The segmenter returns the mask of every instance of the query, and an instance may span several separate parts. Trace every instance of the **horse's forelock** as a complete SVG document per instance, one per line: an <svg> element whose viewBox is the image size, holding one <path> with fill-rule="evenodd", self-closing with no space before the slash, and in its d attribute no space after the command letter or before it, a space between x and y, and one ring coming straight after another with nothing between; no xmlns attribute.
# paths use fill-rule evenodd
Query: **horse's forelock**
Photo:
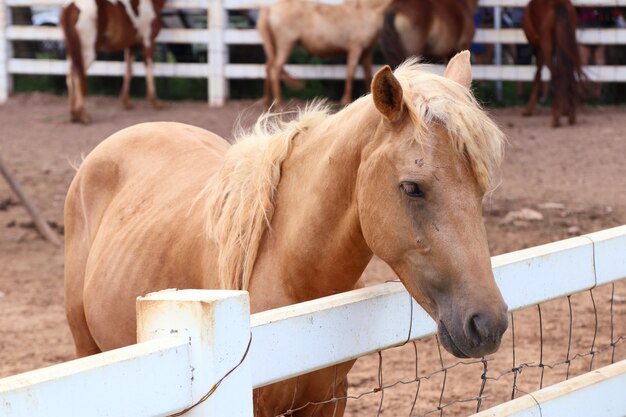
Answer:
<svg viewBox="0 0 626 417"><path fill-rule="evenodd" d="M468 164L484 192L492 188L494 173L499 166L503 157L504 134L480 106L469 89L453 81L425 70L425 65L420 64L417 59L410 59L396 69L395 73L405 92L405 99L410 117L416 129L415 139L420 143L425 143L430 124L439 123L445 127L458 153Z"/></svg>

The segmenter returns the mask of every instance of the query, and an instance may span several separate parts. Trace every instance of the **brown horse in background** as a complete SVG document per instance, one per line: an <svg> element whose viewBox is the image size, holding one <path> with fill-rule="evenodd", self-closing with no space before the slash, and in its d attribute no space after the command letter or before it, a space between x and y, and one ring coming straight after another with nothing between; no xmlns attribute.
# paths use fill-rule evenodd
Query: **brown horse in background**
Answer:
<svg viewBox="0 0 626 417"><path fill-rule="evenodd" d="M381 41L387 63L393 67L397 66L409 56L422 56L430 59L448 61L453 55L462 50L469 49L475 33L475 24L473 18L473 13L477 4L477 0L393 0L390 6L391 10L386 16Z"/></svg>
<svg viewBox="0 0 626 417"><path fill-rule="evenodd" d="M357 64L360 60L363 67L365 84L369 88L372 78L373 51L383 25L384 13L390 0L349 0L341 4L327 4L296 0L282 0L270 6L262 8L260 12L257 27L262 40L266 58L266 74L264 94L264 103L269 106L273 97L277 106L281 106L280 78L283 77L288 84L295 81L284 71L284 67L293 49L299 44L312 55L327 57L347 52L346 79L344 93L341 100L342 105L348 104L352 98L352 85Z"/></svg>
<svg viewBox="0 0 626 417"><path fill-rule="evenodd" d="M160 107L156 94L152 60L155 44L155 39L161 27L161 11L165 0L120 0L116 1L96 0L74 0L64 7L61 14L61 25L63 29L69 65L67 80L71 119L72 122L88 123L90 119L84 108L84 98L87 92L86 71L96 58L96 52L114 52L124 50L126 68L120 98L124 107L128 109L132 107L129 98L130 81L132 76L133 47L142 47L146 71L147 97L154 107Z"/></svg>
<svg viewBox="0 0 626 417"><path fill-rule="evenodd" d="M551 73L551 78L553 127L558 127L560 123L560 115L567 115L569 124L576 124L576 109L581 97L580 82L584 77L576 37L576 12L570 0L531 0L524 11L523 28L528 41L535 49L537 69L533 83L531 94L526 108L523 113L524 117L532 115L537 99L541 78L541 72L543 65L547 65Z"/></svg>

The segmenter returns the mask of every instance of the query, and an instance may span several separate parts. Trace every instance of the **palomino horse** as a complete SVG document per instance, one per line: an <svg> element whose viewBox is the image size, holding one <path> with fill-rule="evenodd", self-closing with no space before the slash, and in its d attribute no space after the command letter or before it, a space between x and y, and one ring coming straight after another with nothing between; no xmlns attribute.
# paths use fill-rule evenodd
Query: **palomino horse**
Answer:
<svg viewBox="0 0 626 417"><path fill-rule="evenodd" d="M536 62L537 68L529 100L523 116L531 116L534 110L541 81L541 72L543 65L547 65L551 73L552 105L553 127L558 127L560 123L560 116L567 114L569 124L576 124L576 108L580 99L580 82L584 76L581 66L581 61L576 39L576 11L569 0L531 0L524 11L523 28L528 41L536 49Z"/></svg>
<svg viewBox="0 0 626 417"><path fill-rule="evenodd" d="M371 95L364 96L334 115L319 104L304 111L296 121L273 125L263 116L254 131L232 145L209 131L178 123L147 123L128 128L107 138L87 156L70 186L65 207L65 304L79 357L136 343L135 298L143 294L168 288L220 288L248 290L253 313L351 290L374 254L390 265L409 291L437 322L443 346L457 357L479 357L495 351L507 326L507 308L494 281L481 213L483 195L490 186L491 173L502 157L502 133L479 107L470 92L471 72L468 51L452 59L443 77L424 71L413 60L393 72L386 66L374 76ZM314 406L305 404L344 396L351 362L262 388L254 393L256 417L276 416L293 407L304 407L293 416L342 416L346 400Z"/></svg>
<svg viewBox="0 0 626 417"><path fill-rule="evenodd" d="M147 97L154 107L160 107L155 90L152 58L155 45L155 39L161 27L160 15L165 0L75 0L63 8L61 15L61 25L64 31L66 47L69 64L67 79L71 120L75 122L87 123L91 120L84 108L84 99L87 90L86 71L95 60L97 51L110 52L124 50L126 69L120 96L123 106L128 109L132 107L128 97L132 72L133 48L142 46L146 72Z"/></svg>
<svg viewBox="0 0 626 417"><path fill-rule="evenodd" d="M261 36L266 57L266 74L264 94L264 103L269 106L273 97L277 106L281 106L280 77L284 76L286 83L294 82L283 69L295 45L299 44L308 52L314 55L325 57L347 52L346 81L341 103L346 104L352 100L352 85L357 64L360 60L363 67L365 83L369 87L372 77L373 50L383 25L384 12L390 0L349 0L344 3L335 5L295 0L283 0L270 6L261 9L257 24L257 28Z"/></svg>
<svg viewBox="0 0 626 417"><path fill-rule="evenodd" d="M393 0L390 6L391 11L386 15L381 41L387 63L393 67L398 65L410 56L419 56L448 61L455 53L469 48L474 37L475 29L473 14L477 4L477 0Z"/></svg>

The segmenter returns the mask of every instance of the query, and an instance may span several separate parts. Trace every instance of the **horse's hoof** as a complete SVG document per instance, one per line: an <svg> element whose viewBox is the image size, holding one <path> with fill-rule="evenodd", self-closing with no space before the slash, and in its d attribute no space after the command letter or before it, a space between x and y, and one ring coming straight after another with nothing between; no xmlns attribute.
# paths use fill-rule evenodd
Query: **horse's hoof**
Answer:
<svg viewBox="0 0 626 417"><path fill-rule="evenodd" d="M123 100L122 103L122 107L126 110L131 110L135 107L134 106L131 102L127 100Z"/></svg>
<svg viewBox="0 0 626 417"><path fill-rule="evenodd" d="M554 121L553 119L552 126L554 128L559 128L560 126L560 122L558 121Z"/></svg>
<svg viewBox="0 0 626 417"><path fill-rule="evenodd" d="M522 113L523 118L524 117L528 117L532 116L533 112L528 110L524 110Z"/></svg>
<svg viewBox="0 0 626 417"><path fill-rule="evenodd" d="M83 110L82 111L78 111L74 112L71 113L71 122L74 123L89 124L91 123L91 119L89 115Z"/></svg>
<svg viewBox="0 0 626 417"><path fill-rule="evenodd" d="M151 104L154 109L159 110L163 109L166 107L164 103L158 100L151 100Z"/></svg>

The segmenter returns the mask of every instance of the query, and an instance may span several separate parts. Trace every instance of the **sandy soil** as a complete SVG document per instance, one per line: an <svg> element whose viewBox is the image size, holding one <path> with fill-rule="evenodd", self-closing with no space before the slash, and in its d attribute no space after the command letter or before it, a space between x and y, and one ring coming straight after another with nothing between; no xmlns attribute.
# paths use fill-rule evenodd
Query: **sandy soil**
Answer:
<svg viewBox="0 0 626 417"><path fill-rule="evenodd" d="M626 223L626 139L622 133L626 112L624 108L588 108L583 110L579 126L550 129L548 111L530 119L521 119L519 109L494 110L492 114L508 135L509 142L500 185L485 201L486 223L493 255ZM61 230L63 199L74 172L73 166L100 141L121 128L144 121L171 120L194 124L228 137L237 119L246 126L262 111L258 104L247 101L232 102L220 109L210 109L203 103L177 102L160 111L152 111L144 101L137 101L135 110L124 113L113 99L89 97L94 123L87 127L67 123L65 98L41 94L17 95L0 108L0 154L51 223ZM41 240L34 230L26 212L0 179L0 377L30 370L72 359L73 346L64 315L62 285L63 251ZM399 348L382 353L382 377L385 385L400 381L415 381L416 350L418 357L420 383L401 384L348 402L348 415L376 415L382 398L382 415L421 415L430 411L438 415L437 405L472 399L479 393L483 363L457 366L445 373L445 388L442 395L444 372L435 373L429 380L424 378L441 368L436 339L430 338ZM540 327L537 308L515 314L515 366L512 361L512 331L508 332L500 352L489 361L483 409L510 397L513 385L512 368L524 363L535 364L523 368L516 381L521 392L538 389L541 368L537 367L542 347L543 363L550 364L567 359L570 322L567 298L542 306L543 346L539 342ZM572 297L573 325L569 358L590 352L594 333L594 309L589 292ZM605 350L593 356L593 369L610 362L611 288L599 288L593 292L598 318L596 348ZM379 356L375 355L359 360L351 375L351 396L375 389L378 385ZM626 334L626 285L621 283L615 286L613 301L613 339ZM368 284L393 279L393 274L381 261L374 260L363 277ZM507 212L529 207L543 213L543 220L504 222ZM476 400L445 406L445 415L466 415L476 408ZM553 369L545 368L544 385L564 379L567 367L565 363ZM589 370L591 354L571 361L570 375ZM626 342L616 345L615 359L626 358ZM441 359L447 368L458 361L444 352ZM562 208L548 208L544 203L560 203ZM411 411L418 386L419 394L415 409Z"/></svg>

